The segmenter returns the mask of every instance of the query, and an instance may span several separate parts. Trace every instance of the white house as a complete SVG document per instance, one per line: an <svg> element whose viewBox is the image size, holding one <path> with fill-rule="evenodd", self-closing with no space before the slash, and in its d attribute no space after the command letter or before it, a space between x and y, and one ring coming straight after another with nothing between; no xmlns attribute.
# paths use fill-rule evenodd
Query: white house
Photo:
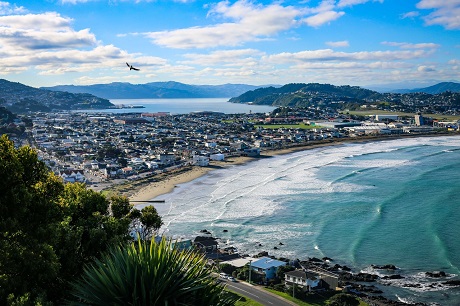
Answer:
<svg viewBox="0 0 460 306"><path fill-rule="evenodd" d="M211 159L209 160L222 161L223 161L225 157L225 155L220 153L216 153L218 154L211 154L209 158Z"/></svg>
<svg viewBox="0 0 460 306"><path fill-rule="evenodd" d="M85 178L83 170L62 170L61 172L60 170L60 175L64 180L65 183L84 182L86 181L86 176Z"/></svg>
<svg viewBox="0 0 460 306"><path fill-rule="evenodd" d="M309 291L322 288L335 290L338 286L338 275L328 271L322 269L308 270L296 269L298 270L290 271L285 273L285 284L290 286L295 285L300 287L304 289L305 291Z"/></svg>
<svg viewBox="0 0 460 306"><path fill-rule="evenodd" d="M195 155L194 154L192 163L195 165L202 166L202 167L210 165L209 164L209 157L199 155Z"/></svg>

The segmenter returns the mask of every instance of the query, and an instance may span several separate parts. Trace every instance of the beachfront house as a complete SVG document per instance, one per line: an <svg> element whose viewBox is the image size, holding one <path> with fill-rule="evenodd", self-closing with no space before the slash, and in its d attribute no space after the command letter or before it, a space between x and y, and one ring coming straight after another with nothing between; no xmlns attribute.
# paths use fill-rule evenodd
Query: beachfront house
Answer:
<svg viewBox="0 0 460 306"><path fill-rule="evenodd" d="M281 266L287 265L287 263L283 261L276 260L269 257L262 257L257 260L251 263L251 269L257 272L257 273L265 275L265 281L276 278L275 277L277 268Z"/></svg>
<svg viewBox="0 0 460 306"><path fill-rule="evenodd" d="M309 269L305 270L301 269L296 269L298 270L290 271L285 273L285 285L290 286L295 285L301 288L305 291L308 291L320 289L330 289L335 290L338 286L338 275L322 269L314 269L316 270Z"/></svg>
<svg viewBox="0 0 460 306"><path fill-rule="evenodd" d="M194 154L192 163L199 166L204 167L209 165L209 157L200 155L195 155Z"/></svg>

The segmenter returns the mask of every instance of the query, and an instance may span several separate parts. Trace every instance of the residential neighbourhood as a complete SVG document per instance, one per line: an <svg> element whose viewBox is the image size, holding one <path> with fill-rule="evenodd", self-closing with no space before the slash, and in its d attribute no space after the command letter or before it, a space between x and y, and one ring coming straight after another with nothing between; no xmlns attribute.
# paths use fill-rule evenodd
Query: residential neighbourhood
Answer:
<svg viewBox="0 0 460 306"><path fill-rule="evenodd" d="M294 109L266 114L239 114L231 115L215 112L198 112L180 115L171 115L167 113L133 113L123 114L83 112L37 113L28 116L32 122L32 127L27 129L23 138L12 138L18 145L29 144L38 150L40 158L57 174L67 182L85 182L89 185L118 180L133 180L166 172L188 166L207 166L214 160L221 161L233 156L258 156L266 150L279 149L342 138L351 138L372 135L376 136L458 131L458 122L443 122L425 118L421 114L410 118L393 115L374 115L358 120L348 115L340 114L329 108L321 109ZM301 123L305 128L296 126Z"/></svg>

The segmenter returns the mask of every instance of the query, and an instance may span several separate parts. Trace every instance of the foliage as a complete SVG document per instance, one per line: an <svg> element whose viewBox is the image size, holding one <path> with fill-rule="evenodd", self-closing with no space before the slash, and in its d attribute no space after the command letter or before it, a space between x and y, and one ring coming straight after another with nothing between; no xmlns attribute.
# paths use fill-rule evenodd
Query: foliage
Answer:
<svg viewBox="0 0 460 306"><path fill-rule="evenodd" d="M355 297L351 295L343 293L342 293L335 295L328 300L328 305L333 306L356 306L360 304L360 301Z"/></svg>
<svg viewBox="0 0 460 306"><path fill-rule="evenodd" d="M145 231L152 231L151 226L156 230L161 223L161 219L153 208L140 212L134 209L127 198L115 195L108 198L98 192L88 189L82 184L63 184L62 180L47 169L44 163L38 160L37 153L29 147L14 148L13 142L4 135L0 137L0 174L2 178L0 182L0 305L22 305L37 304L46 305L48 301L59 305L68 291L69 282L81 274L84 265L99 257L112 245L117 245L121 242L130 240L130 225L135 214L141 225L145 227Z"/></svg>
<svg viewBox="0 0 460 306"><path fill-rule="evenodd" d="M132 220L131 227L131 231L136 232L141 240L148 240L155 236L155 235L163 224L162 220L158 213L154 207L155 206L146 206L140 211L136 209L132 211L130 215Z"/></svg>
<svg viewBox="0 0 460 306"><path fill-rule="evenodd" d="M221 263L223 264L219 264L219 270L229 275L233 275L233 272L236 271L237 268L234 266L230 264L226 263Z"/></svg>
<svg viewBox="0 0 460 306"><path fill-rule="evenodd" d="M171 245L171 242L163 238L160 243L141 241L125 246L121 245L113 248L99 260L85 268L82 278L74 283L72 294L76 300L72 305L219 305L234 305L238 297L225 291L223 286L216 282L214 278L210 276L211 271L206 265L206 260L202 254L190 250L181 251Z"/></svg>
<svg viewBox="0 0 460 306"><path fill-rule="evenodd" d="M284 279L285 277L285 273L288 272L295 270L295 267L288 265L282 265L284 266L279 266L276 271L276 277L280 279Z"/></svg>
<svg viewBox="0 0 460 306"><path fill-rule="evenodd" d="M60 218L60 214L57 204L57 197L63 189L63 185L55 175L49 172L44 164L38 160L36 152L28 147L15 149L12 142L4 135L0 139L0 174L2 178L0 185L0 304L6 304L6 297L10 295L9 299L19 298L29 293L28 299L32 300L49 287L57 277L60 269L58 258L53 249L56 234L54 230L58 224Z"/></svg>

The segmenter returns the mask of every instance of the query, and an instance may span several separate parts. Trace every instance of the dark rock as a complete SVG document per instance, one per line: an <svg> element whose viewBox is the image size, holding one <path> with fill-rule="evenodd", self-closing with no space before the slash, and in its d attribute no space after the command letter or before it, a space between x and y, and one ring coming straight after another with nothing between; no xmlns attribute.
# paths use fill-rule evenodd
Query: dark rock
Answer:
<svg viewBox="0 0 460 306"><path fill-rule="evenodd" d="M223 232L228 232L228 230L224 229Z"/></svg>
<svg viewBox="0 0 460 306"><path fill-rule="evenodd" d="M379 277L377 275L365 273L352 274L347 272L340 275L340 280L343 281L365 282L372 282L376 281Z"/></svg>
<svg viewBox="0 0 460 306"><path fill-rule="evenodd" d="M446 277L446 273L442 271L435 271L433 272L425 272L426 276L428 277L437 278L442 277Z"/></svg>
<svg viewBox="0 0 460 306"><path fill-rule="evenodd" d="M350 268L346 266L342 266L341 270L342 269L344 271L351 271L351 268Z"/></svg>
<svg viewBox="0 0 460 306"><path fill-rule="evenodd" d="M333 261L331 258L327 257L323 257L322 260L325 261Z"/></svg>
<svg viewBox="0 0 460 306"><path fill-rule="evenodd" d="M209 232L205 229L200 230L201 233L207 233Z"/></svg>
<svg viewBox="0 0 460 306"><path fill-rule="evenodd" d="M395 266L391 264L389 264L382 266L376 265L372 265L370 266L374 269L391 270L395 270L399 269Z"/></svg>
<svg viewBox="0 0 460 306"><path fill-rule="evenodd" d="M277 250L278 250L278 247L275 246L274 249Z"/></svg>
<svg viewBox="0 0 460 306"><path fill-rule="evenodd" d="M391 275L382 277L382 279L386 280L390 279L394 280L392 279L403 279L404 277L398 274L394 274L396 275Z"/></svg>
<svg viewBox="0 0 460 306"><path fill-rule="evenodd" d="M279 242L279 245L285 245L281 242Z"/></svg>
<svg viewBox="0 0 460 306"><path fill-rule="evenodd" d="M450 280L443 282L443 284L450 286L460 286L460 280Z"/></svg>
<svg viewBox="0 0 460 306"><path fill-rule="evenodd" d="M310 258L307 260L310 262L322 262L322 260L318 258L314 257Z"/></svg>
<svg viewBox="0 0 460 306"><path fill-rule="evenodd" d="M264 257L268 256L268 252L264 251L263 251L259 253L258 252L257 257Z"/></svg>

